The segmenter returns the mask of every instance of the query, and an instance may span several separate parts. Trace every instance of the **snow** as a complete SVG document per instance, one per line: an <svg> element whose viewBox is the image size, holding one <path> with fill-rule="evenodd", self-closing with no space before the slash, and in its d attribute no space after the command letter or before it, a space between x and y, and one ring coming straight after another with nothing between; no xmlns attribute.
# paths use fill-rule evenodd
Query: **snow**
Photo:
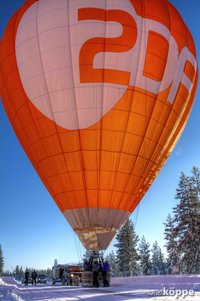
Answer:
<svg viewBox="0 0 200 301"><path fill-rule="evenodd" d="M200 275L192 276L183 275L181 276L148 276L119 278L112 278L111 287L107 288L87 288L77 287L61 286L39 285L35 286L29 285L28 287L16 282L12 277L6 277L0 278L0 300L3 301L81 301L79 300L88 301L123 301L173 301L177 300L180 301L200 301Z"/></svg>
<svg viewBox="0 0 200 301"><path fill-rule="evenodd" d="M7 284L2 280L4 279L0 278L0 286L5 286Z"/></svg>
<svg viewBox="0 0 200 301"><path fill-rule="evenodd" d="M23 299L18 295L17 294L17 293L13 291L14 292L10 292L12 293L10 294L13 299L17 301L26 301Z"/></svg>

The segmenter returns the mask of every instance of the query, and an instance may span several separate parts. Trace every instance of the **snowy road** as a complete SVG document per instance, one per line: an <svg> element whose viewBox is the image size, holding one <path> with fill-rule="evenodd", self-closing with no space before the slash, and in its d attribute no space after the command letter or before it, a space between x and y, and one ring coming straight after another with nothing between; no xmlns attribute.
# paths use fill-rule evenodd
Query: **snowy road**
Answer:
<svg viewBox="0 0 200 301"><path fill-rule="evenodd" d="M12 277L6 277L0 278L0 301L78 301L82 300L87 301L129 301L133 300L144 301L168 301L175 300L196 301L200 301L200 276L150 276L146 277L120 278L112 278L112 285L108 288L84 288L78 287L56 286L45 286L39 285L35 287L31 286L26 287L23 285L16 283Z"/></svg>

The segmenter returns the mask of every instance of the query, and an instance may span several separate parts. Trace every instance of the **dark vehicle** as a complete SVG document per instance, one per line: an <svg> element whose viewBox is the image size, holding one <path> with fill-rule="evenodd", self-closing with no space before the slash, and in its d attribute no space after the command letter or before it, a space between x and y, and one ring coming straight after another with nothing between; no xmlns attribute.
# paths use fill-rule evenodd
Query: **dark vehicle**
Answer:
<svg viewBox="0 0 200 301"><path fill-rule="evenodd" d="M52 270L53 278L52 283L54 286L56 282L60 282L63 284L61 285L66 285L79 286L81 281L82 267L81 265L67 265L69 264L64 265L60 264L53 267Z"/></svg>
<svg viewBox="0 0 200 301"><path fill-rule="evenodd" d="M37 282L41 284L46 284L47 282L47 276L45 274L42 274L38 275L38 277Z"/></svg>

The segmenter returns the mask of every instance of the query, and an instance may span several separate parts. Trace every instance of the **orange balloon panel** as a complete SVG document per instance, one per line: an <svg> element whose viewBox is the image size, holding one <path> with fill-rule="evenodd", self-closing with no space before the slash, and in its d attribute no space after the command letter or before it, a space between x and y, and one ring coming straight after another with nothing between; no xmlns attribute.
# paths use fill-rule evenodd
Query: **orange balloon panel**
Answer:
<svg viewBox="0 0 200 301"><path fill-rule="evenodd" d="M192 107L197 85L197 61L194 43L190 33L176 9L166 0L75 0L28 0L11 19L5 31L0 50L0 86L3 104L17 136L40 177L62 212L88 249L105 249L116 232L135 208L150 186L172 150L185 125Z"/></svg>

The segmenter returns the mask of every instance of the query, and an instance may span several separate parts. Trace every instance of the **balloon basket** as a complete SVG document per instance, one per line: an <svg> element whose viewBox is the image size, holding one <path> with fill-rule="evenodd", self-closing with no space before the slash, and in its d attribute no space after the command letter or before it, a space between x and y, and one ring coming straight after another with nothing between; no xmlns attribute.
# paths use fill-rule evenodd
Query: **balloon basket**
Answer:
<svg viewBox="0 0 200 301"><path fill-rule="evenodd" d="M93 272L91 271L84 271L82 272L81 281L81 286L84 287L93 287ZM102 273L100 271L98 277L99 287L103 287L104 286L103 281ZM110 274L109 271L107 274L107 278L106 278L109 285L110 287Z"/></svg>

